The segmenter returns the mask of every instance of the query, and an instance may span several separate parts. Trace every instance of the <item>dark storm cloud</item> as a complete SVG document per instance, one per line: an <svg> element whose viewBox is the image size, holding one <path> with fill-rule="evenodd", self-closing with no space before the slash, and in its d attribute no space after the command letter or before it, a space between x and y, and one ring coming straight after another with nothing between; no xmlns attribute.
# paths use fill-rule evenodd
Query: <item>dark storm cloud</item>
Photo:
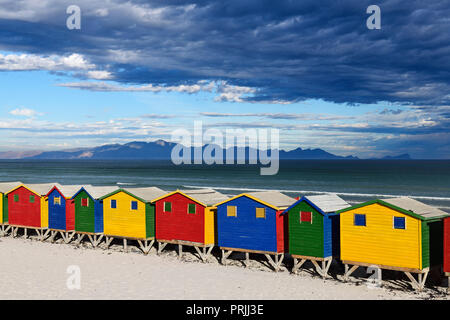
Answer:
<svg viewBox="0 0 450 320"><path fill-rule="evenodd" d="M274 101L299 101L311 98L341 103L357 104L384 101L412 104L441 105L450 103L450 21L450 5L444 1L409 1L389 0L376 2L381 8L382 30L368 30L366 26L366 9L374 1L271 1L267 0L195 1L112 1L106 4L102 1L77 1L82 10L82 29L70 31L65 28L66 8L70 1L49 1L48 7L33 6L31 1L11 1L4 4L0 17L0 49L41 54L82 54L101 69L110 71L116 81L126 84L150 84L168 85L191 84L203 80L225 80L229 84L259 89L242 100L267 102Z"/></svg>

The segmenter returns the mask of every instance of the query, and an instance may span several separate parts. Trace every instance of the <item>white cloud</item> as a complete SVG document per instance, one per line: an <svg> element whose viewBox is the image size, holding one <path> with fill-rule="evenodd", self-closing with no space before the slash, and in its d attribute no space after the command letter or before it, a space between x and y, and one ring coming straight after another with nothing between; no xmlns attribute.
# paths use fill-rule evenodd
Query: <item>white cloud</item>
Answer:
<svg viewBox="0 0 450 320"><path fill-rule="evenodd" d="M202 80L194 84L186 85L169 86L148 84L139 86L125 86L120 84L108 82L93 82L89 81L75 82L71 82L58 84L58 86L76 89L103 92L174 92L187 93L191 94L201 92L215 92L218 94L214 101L223 102L246 102L243 98L256 92L256 89L248 87L230 85L223 81L210 81ZM103 72L91 71L93 72L88 72L89 78L100 79L104 76L104 79L108 79L112 76L107 72Z"/></svg>
<svg viewBox="0 0 450 320"><path fill-rule="evenodd" d="M111 73L107 71L98 70L94 70L92 71L88 71L86 74L87 77L91 79L101 80L105 80L113 78Z"/></svg>
<svg viewBox="0 0 450 320"><path fill-rule="evenodd" d="M18 108L9 112L10 114L15 116L30 117L34 117L42 114L37 112L34 110L26 108Z"/></svg>
<svg viewBox="0 0 450 320"><path fill-rule="evenodd" d="M85 58L82 55L74 53L69 56L64 56L52 55L45 57L32 54L0 54L0 70L7 71L28 71L37 70L58 71L87 70L95 68L95 65L89 64Z"/></svg>

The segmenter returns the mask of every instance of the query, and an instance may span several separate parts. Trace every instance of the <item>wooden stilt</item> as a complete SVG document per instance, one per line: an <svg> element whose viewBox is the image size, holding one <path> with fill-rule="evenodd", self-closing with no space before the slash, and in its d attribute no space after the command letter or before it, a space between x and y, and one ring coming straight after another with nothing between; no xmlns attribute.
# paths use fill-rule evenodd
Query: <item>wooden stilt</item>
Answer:
<svg viewBox="0 0 450 320"><path fill-rule="evenodd" d="M221 252L222 250L222 254L221 263L224 265L228 264L227 263L227 258L231 255L232 251L227 251L222 249Z"/></svg>
<svg viewBox="0 0 450 320"><path fill-rule="evenodd" d="M281 264L283 260L284 256L284 254L274 254L275 260L275 262L272 258L270 254L265 254L265 256L267 259L270 265L271 265L275 272L277 272L280 270ZM281 260L280 258L281 256Z"/></svg>
<svg viewBox="0 0 450 320"><path fill-rule="evenodd" d="M113 237L110 237L106 236L106 247L104 248L108 249L110 246L113 240Z"/></svg>
<svg viewBox="0 0 450 320"><path fill-rule="evenodd" d="M50 231L48 228L46 231L45 229L45 233L43 230L42 234L42 238L41 241L45 241L48 237L50 233Z"/></svg>
<svg viewBox="0 0 450 320"><path fill-rule="evenodd" d="M75 242L76 245L80 245L81 241L84 239L85 235L86 234L78 234L77 240Z"/></svg>
<svg viewBox="0 0 450 320"><path fill-rule="evenodd" d="M123 246L124 252L128 252L127 243L127 239L124 238L123 241Z"/></svg>
<svg viewBox="0 0 450 320"><path fill-rule="evenodd" d="M291 272L294 274L298 273L297 272L303 264L308 260L304 259L301 259L299 262L299 259L295 258L294 259L294 264L293 268Z"/></svg>
<svg viewBox="0 0 450 320"><path fill-rule="evenodd" d="M450 272L448 275L448 284L447 293L450 294Z"/></svg>
<svg viewBox="0 0 450 320"><path fill-rule="evenodd" d="M344 278L343 276L344 281L349 281L349 278L352 273L357 269L358 269L359 266L357 265L353 265L349 270L349 268L348 264L345 264L345 271Z"/></svg>
<svg viewBox="0 0 450 320"><path fill-rule="evenodd" d="M250 262L249 259L249 252L246 252L245 255L245 267L248 267Z"/></svg>
<svg viewBox="0 0 450 320"><path fill-rule="evenodd" d="M157 254L158 256L167 245L167 243L158 242L158 249Z"/></svg>
<svg viewBox="0 0 450 320"><path fill-rule="evenodd" d="M412 287L416 290L418 291L422 291L424 289L426 280L428 276L429 271L427 269L426 271L422 273L418 273L418 280L415 279L415 278L410 272L406 271L404 272L406 276L410 279Z"/></svg>
<svg viewBox="0 0 450 320"><path fill-rule="evenodd" d="M178 256L179 254L178 258L181 259L182 259L183 250L183 246L180 244L178 244Z"/></svg>
<svg viewBox="0 0 450 320"><path fill-rule="evenodd" d="M144 254L145 255L147 255L150 251L155 241L156 240L137 240L140 247Z"/></svg>

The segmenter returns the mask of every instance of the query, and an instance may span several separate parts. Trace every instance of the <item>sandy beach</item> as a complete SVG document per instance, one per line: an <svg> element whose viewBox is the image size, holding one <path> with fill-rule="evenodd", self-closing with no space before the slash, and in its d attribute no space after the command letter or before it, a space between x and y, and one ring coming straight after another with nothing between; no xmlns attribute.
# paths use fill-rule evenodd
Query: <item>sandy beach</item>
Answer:
<svg viewBox="0 0 450 320"><path fill-rule="evenodd" d="M248 268L244 268L240 261L232 261L228 266L222 266L214 257L207 263L201 263L191 252L187 252L182 260L178 259L175 251L170 249L157 256L154 248L148 256L143 255L136 247L130 245L128 253L123 252L120 245L116 244L106 251L101 248L93 249L86 243L79 247L72 244L38 242L33 239L0 237L0 261L2 289L0 293L0 299L235 299L297 299L301 300L308 299L450 299L444 292L444 288L428 288L420 293L399 289L407 284L406 281L383 281L383 288L369 288L366 281L354 279L348 284L335 279L329 279L325 281L305 270L296 275L292 275L285 269L278 273L272 272L259 261L252 261ZM73 287L73 270L80 271L80 289ZM68 281L72 285L72 290L67 285Z"/></svg>

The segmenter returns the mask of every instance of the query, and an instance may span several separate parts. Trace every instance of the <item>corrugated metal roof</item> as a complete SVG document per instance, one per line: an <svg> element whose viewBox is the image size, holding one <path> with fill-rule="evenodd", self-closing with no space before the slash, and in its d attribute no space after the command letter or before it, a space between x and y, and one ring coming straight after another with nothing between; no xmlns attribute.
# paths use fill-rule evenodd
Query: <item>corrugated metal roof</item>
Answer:
<svg viewBox="0 0 450 320"><path fill-rule="evenodd" d="M84 188L89 194L92 198L97 200L98 199L115 191L119 189L119 187L115 186L97 186L88 185L84 186Z"/></svg>
<svg viewBox="0 0 450 320"><path fill-rule="evenodd" d="M397 197L399 198L381 199L381 200L393 205L412 212L418 215L422 216L426 218L433 218L448 215L447 213L439 209L410 198L408 197Z"/></svg>
<svg viewBox="0 0 450 320"><path fill-rule="evenodd" d="M341 198L335 194L324 194L326 195L306 196L305 197L324 212L327 213L336 212L336 211L350 207L350 205L345 201Z"/></svg>
<svg viewBox="0 0 450 320"><path fill-rule="evenodd" d="M151 201L168 193L165 191L159 188L155 187L149 187L147 188L121 188L124 190L146 201Z"/></svg>
<svg viewBox="0 0 450 320"><path fill-rule="evenodd" d="M285 195L280 192L276 191L258 191L260 192L256 192L246 193L249 195L281 209L289 207L292 204L297 200L295 199Z"/></svg>
<svg viewBox="0 0 450 320"><path fill-rule="evenodd" d="M227 200L229 197L217 191L212 189L206 188L206 189L184 190L178 190L181 192L191 197L208 206L210 206L223 201Z"/></svg>
<svg viewBox="0 0 450 320"><path fill-rule="evenodd" d="M23 182L3 182L1 183L0 184L0 193L5 193L23 184L21 183Z"/></svg>
<svg viewBox="0 0 450 320"><path fill-rule="evenodd" d="M53 187L58 185L58 183L54 182L56 183L35 184L24 184L24 186L28 188L37 193L37 194L42 196L47 195L47 194Z"/></svg>

